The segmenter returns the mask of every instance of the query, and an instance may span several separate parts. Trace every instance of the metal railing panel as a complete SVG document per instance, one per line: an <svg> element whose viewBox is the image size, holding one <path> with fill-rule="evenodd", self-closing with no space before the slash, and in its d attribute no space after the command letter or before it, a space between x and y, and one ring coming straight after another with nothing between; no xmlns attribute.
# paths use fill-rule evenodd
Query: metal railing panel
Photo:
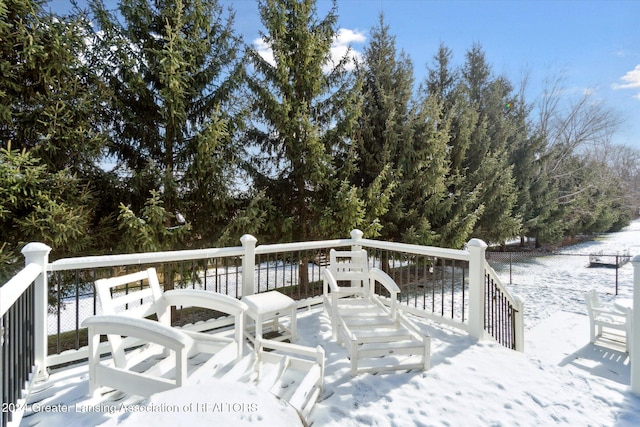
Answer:
<svg viewBox="0 0 640 427"><path fill-rule="evenodd" d="M2 377L0 381L2 404L7 403L9 410L1 414L1 425L5 426L12 421L18 410L11 410L11 405L16 405L23 398L33 375L36 370L35 355L35 329L34 325L35 313L35 293L32 285L41 272L41 267L36 264L29 264L8 282L0 288L0 365Z"/></svg>
<svg viewBox="0 0 640 427"><path fill-rule="evenodd" d="M370 264L381 269L391 276L401 289L400 302L405 306L424 311L434 318L446 319L457 324L464 324L468 317L468 261L458 253L455 258L449 259L436 256L425 250L406 253L406 249L414 249L411 245L393 244L379 245L375 248L363 245L369 252ZM377 292L383 292L383 289L376 289ZM435 251L442 256L442 251Z"/></svg>
<svg viewBox="0 0 640 427"><path fill-rule="evenodd" d="M522 334L524 333L523 318L523 305L521 301L512 295L504 286L491 266L486 262L485 267L485 330L497 341L505 347L515 350L522 350Z"/></svg>

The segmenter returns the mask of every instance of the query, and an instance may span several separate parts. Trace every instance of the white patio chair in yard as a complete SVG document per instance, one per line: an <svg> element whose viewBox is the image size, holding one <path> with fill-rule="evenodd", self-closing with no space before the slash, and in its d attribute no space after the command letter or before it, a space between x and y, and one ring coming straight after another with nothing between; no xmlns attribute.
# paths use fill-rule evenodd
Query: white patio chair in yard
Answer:
<svg viewBox="0 0 640 427"><path fill-rule="evenodd" d="M96 281L95 285L103 314L86 319L82 325L88 328L90 392L94 394L101 385L129 393L146 397L154 393L181 386L187 378L187 359L199 353L226 355L225 363L219 361L218 366L240 361L243 357L245 304L232 297L212 292L188 289L178 289L162 292L155 269L151 268L140 272ZM217 311L232 316L233 330L218 334L211 334L170 327L170 314L172 306L194 306ZM101 360L99 341L104 334L108 337L112 358L108 360ZM128 284L135 283L136 287L145 281L148 287L120 294L119 289ZM124 351L134 345L138 347L135 351ZM153 315L157 316L157 321L147 319Z"/></svg>
<svg viewBox="0 0 640 427"><path fill-rule="evenodd" d="M630 347L630 340L632 336L631 315L630 311L621 311L611 306L605 305L601 303L595 290L591 290L584 294L590 322L590 340L593 344L600 337L602 337L604 328L611 329L623 332L625 343L627 353Z"/></svg>
<svg viewBox="0 0 640 427"><path fill-rule="evenodd" d="M392 370L429 369L430 361L430 337L424 333L397 308L397 300L400 290L394 280L379 268L369 268L365 250L359 251L331 251L331 262L337 262L323 270L323 287L325 308L331 318L333 337L346 346L351 362L351 372L354 376L362 372L375 372ZM376 282L380 284L386 289L390 296L387 302L374 292ZM340 281L348 281L347 286L340 286Z"/></svg>

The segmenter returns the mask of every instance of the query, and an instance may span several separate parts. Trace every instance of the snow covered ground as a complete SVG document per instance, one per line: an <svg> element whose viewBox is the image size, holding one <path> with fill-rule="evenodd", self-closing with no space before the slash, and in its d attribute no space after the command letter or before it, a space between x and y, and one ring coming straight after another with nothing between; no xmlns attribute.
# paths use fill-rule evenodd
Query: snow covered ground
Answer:
<svg viewBox="0 0 640 427"><path fill-rule="evenodd" d="M525 300L525 353L517 353L488 341L476 341L460 331L427 323L420 324L432 337L431 370L424 372L413 371L380 375L363 374L353 378L350 374L346 350L332 341L329 319L319 307L298 313L299 344L314 346L321 343L326 352L325 390L308 421L315 426L530 426L553 425L578 426L640 426L640 398L629 391L629 360L621 344L604 340L593 344L589 343L588 321L582 295L587 289L596 288L603 299L613 300L612 270L594 271L585 267L586 258L558 262L550 257L515 265L512 271L511 290ZM169 414L158 411L131 414L120 412L99 415L75 411L75 405L87 402L86 370L78 375L66 376L36 399L42 404L64 404L72 412L62 414L28 411L21 425L72 426L116 425L142 427L165 423L192 427L220 423L232 425L295 425L296 420L288 416L279 404L263 400L250 390L244 392L224 384L212 384L206 389L185 387L168 395L158 394L145 403L157 406L179 397L181 403L232 402L238 404L255 404L256 411L226 411L205 414L187 411ZM617 251L630 248L632 256L640 252L632 247L640 242L640 222L636 221L624 231L606 236L600 240L568 248L567 252ZM620 270L620 295L632 295L632 265L628 264ZM500 269L500 275L509 283L509 270Z"/></svg>

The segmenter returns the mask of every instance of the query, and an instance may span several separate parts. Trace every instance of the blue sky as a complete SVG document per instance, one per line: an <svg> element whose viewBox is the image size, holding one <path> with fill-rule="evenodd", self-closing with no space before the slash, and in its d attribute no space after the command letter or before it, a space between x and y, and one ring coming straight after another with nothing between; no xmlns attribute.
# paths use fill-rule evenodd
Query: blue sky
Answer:
<svg viewBox="0 0 640 427"><path fill-rule="evenodd" d="M519 86L524 74L528 75L527 101L535 103L542 94L545 80L563 76L565 92L579 96L588 91L594 101L602 102L622 117L625 122L613 141L640 148L640 1L531 1L469 0L455 1L433 0L338 0L339 27L350 31L352 49L362 51L367 43L371 27L377 25L379 14L383 12L385 22L396 39L396 46L406 52L413 61L416 81L423 81L427 69L441 42L453 51L455 63L462 64L467 50L476 42L482 46L495 74L506 75L514 85ZM256 41L262 28L258 15L256 2L252 0L223 0L223 4L231 5L236 12L236 25L247 41ZM332 3L327 0L318 0L318 11L325 14Z"/></svg>
<svg viewBox="0 0 640 427"><path fill-rule="evenodd" d="M588 90L594 101L601 102L618 113L625 122L612 140L640 148L640 0L611 0L607 1L567 0L547 1L507 0L338 0L339 27L343 29L341 33L355 52L362 51L367 44L371 27L377 25L379 14L383 12L385 22L396 39L396 46L406 52L413 62L416 81L422 81L426 73L426 65L430 64L441 42L453 51L455 63L462 64L467 50L476 42L482 46L495 74L505 75L517 87L524 75L528 74L528 101L534 103L542 93L545 79L563 76L565 92L579 96ZM231 6L236 12L236 29L249 42L257 42L261 28L256 0L220 0L221 4ZM66 11L69 6L69 0L54 0L49 3L53 10ZM322 17L331 5L330 0L318 0L318 11ZM114 0L104 0L109 7L118 3Z"/></svg>

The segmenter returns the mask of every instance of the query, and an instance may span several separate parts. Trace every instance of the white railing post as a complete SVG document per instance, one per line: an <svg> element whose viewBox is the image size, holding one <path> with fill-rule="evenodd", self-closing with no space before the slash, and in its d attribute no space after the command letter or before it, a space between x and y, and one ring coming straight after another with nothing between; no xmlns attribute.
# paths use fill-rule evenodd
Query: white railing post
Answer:
<svg viewBox="0 0 640 427"><path fill-rule="evenodd" d="M363 248L359 242L362 238L364 233L362 231L358 229L353 229L350 234L352 239L355 242L353 242L351 250L355 251L360 250Z"/></svg>
<svg viewBox="0 0 640 427"><path fill-rule="evenodd" d="M516 310L514 322L515 322L515 350L520 352L524 352L525 348L524 343L524 302L518 297L514 295L515 303L515 310Z"/></svg>
<svg viewBox="0 0 640 427"><path fill-rule="evenodd" d="M640 395L640 334L637 332L640 331L640 255L635 255L631 261L633 265L634 271L633 303L631 337L626 338L631 340L630 345L630 362L631 376L630 381L631 391L636 394Z"/></svg>
<svg viewBox="0 0 640 427"><path fill-rule="evenodd" d="M244 255L242 261L242 296L251 295L255 293L255 281L254 277L255 267L255 249L257 240L253 235L245 234L240 239L241 242L244 249Z"/></svg>
<svg viewBox="0 0 640 427"><path fill-rule="evenodd" d="M470 335L481 340L484 336L484 308L485 286L485 273L484 269L485 261L485 253L487 245L483 240L473 238L469 241L467 245L470 257L469 260L469 331Z"/></svg>
<svg viewBox="0 0 640 427"><path fill-rule="evenodd" d="M29 243L21 250L25 258L25 266L34 263L42 267L41 273L36 279L34 283L35 314L34 325L34 329L35 343L34 347L36 368L35 380L45 380L48 376L46 363L48 348L48 279L47 274L48 258L51 248L43 243Z"/></svg>

